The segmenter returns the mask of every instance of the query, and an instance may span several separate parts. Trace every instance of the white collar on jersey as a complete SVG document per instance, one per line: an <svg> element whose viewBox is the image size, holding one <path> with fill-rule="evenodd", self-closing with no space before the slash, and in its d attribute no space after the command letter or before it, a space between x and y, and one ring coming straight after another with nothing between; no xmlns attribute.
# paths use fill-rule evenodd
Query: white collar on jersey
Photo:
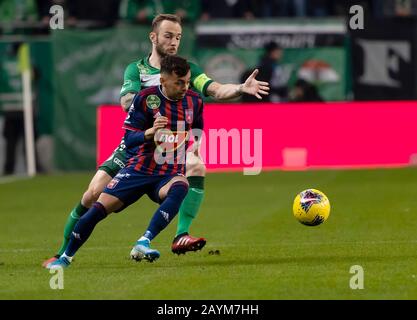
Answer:
<svg viewBox="0 0 417 320"><path fill-rule="evenodd" d="M180 100L174 100L169 98L164 94L162 90L162 86L160 85L159 84L158 88L160 92L164 97L165 98L170 101L173 101L176 102Z"/></svg>

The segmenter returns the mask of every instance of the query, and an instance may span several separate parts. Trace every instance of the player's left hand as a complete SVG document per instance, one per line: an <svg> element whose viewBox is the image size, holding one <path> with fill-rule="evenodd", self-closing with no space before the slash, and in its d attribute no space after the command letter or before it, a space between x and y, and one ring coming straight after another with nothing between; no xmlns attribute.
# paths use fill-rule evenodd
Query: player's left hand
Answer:
<svg viewBox="0 0 417 320"><path fill-rule="evenodd" d="M242 86L242 92L252 95L256 96L258 99L262 99L262 95L268 95L269 93L269 83L267 82L259 81L255 79L255 78L259 72L259 69L255 69L252 74L248 77Z"/></svg>

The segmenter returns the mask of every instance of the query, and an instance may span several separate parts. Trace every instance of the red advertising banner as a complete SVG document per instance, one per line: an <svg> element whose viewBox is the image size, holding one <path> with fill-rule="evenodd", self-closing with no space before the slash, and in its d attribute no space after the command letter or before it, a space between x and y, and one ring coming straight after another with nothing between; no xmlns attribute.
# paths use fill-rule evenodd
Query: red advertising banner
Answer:
<svg viewBox="0 0 417 320"><path fill-rule="evenodd" d="M301 170L311 168L360 168L405 166L417 163L417 101L389 102L379 102L304 103L284 104L206 104L204 112L205 129L201 147L201 153L209 171L229 171L244 170L246 174L256 174L263 170L279 169L290 170ZM119 106L100 106L97 115L97 164L101 163L108 158L119 143L124 133L122 125L126 115Z"/></svg>

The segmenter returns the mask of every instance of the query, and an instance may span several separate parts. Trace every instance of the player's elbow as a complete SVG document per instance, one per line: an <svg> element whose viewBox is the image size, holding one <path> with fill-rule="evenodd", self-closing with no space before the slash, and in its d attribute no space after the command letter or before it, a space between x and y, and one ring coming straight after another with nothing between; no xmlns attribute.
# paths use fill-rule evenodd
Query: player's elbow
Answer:
<svg viewBox="0 0 417 320"><path fill-rule="evenodd" d="M220 101L229 101L234 99L235 97L236 99L236 93L229 90L218 90L215 95L214 98L215 100Z"/></svg>
<svg viewBox="0 0 417 320"><path fill-rule="evenodd" d="M120 103L124 111L127 112L129 109L134 97L134 94L130 93L127 93L127 94L121 97L120 99Z"/></svg>
<svg viewBox="0 0 417 320"><path fill-rule="evenodd" d="M128 112L129 106L126 102L126 101L123 100L123 97L120 101L121 106L123 110L123 111Z"/></svg>
<svg viewBox="0 0 417 320"><path fill-rule="evenodd" d="M215 94L213 98L218 101L225 100L224 96L220 94Z"/></svg>
<svg viewBox="0 0 417 320"><path fill-rule="evenodd" d="M225 100L225 98L226 96L222 85L216 82L213 82L208 86L207 91L208 95L212 97L213 99L218 100Z"/></svg>
<svg viewBox="0 0 417 320"><path fill-rule="evenodd" d="M226 96L225 92L223 92L219 87L218 90L214 91L212 96L213 96L214 99L219 101L222 100L227 100L227 96Z"/></svg>

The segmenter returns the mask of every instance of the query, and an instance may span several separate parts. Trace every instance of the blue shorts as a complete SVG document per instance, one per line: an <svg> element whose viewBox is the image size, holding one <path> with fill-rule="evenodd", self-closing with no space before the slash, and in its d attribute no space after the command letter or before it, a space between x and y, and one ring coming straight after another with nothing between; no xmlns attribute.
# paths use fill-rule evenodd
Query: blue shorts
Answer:
<svg viewBox="0 0 417 320"><path fill-rule="evenodd" d="M145 194L153 201L160 204L162 202L159 196L159 190L171 180L178 175L168 175L158 176L148 175L139 172L130 167L126 167L119 171L119 172L109 183L105 188L103 192L114 196L124 203L123 207L116 211L120 211L137 201Z"/></svg>

